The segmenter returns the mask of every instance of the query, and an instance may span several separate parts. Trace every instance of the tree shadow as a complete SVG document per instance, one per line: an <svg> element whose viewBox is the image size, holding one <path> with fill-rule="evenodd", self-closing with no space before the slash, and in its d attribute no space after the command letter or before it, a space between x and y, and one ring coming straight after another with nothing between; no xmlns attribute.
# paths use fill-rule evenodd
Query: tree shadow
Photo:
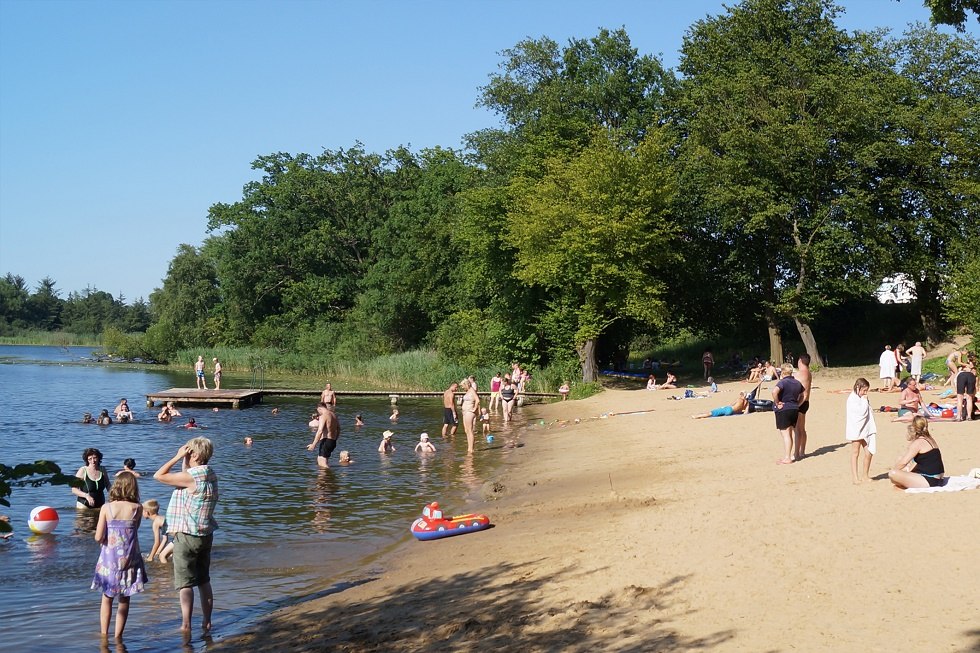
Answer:
<svg viewBox="0 0 980 653"><path fill-rule="evenodd" d="M843 447L847 446L847 443L838 443L830 445L826 445L817 449L806 455L807 458L818 457L835 451Z"/></svg>
<svg viewBox="0 0 980 653"><path fill-rule="evenodd" d="M443 578L424 579L398 587L386 595L355 603L336 603L300 612L262 623L246 636L245 647L250 648L273 641L279 650L356 651L372 652L389 651L501 650L585 652L598 650L637 653L655 650L709 649L734 639L736 631L728 628L703 637L686 636L670 623L680 615L669 608L691 576L677 576L655 587L630 585L593 600L556 603L544 588L582 579L601 570L584 572L569 566L547 575L537 574L537 561L490 566ZM241 647L243 643L234 637L208 649L214 651ZM500 582L501 576L512 580ZM247 641L253 635L258 641Z"/></svg>
<svg viewBox="0 0 980 653"><path fill-rule="evenodd" d="M966 635L974 639L972 646L968 646L964 651L980 651L980 629L974 629L976 630L965 631Z"/></svg>

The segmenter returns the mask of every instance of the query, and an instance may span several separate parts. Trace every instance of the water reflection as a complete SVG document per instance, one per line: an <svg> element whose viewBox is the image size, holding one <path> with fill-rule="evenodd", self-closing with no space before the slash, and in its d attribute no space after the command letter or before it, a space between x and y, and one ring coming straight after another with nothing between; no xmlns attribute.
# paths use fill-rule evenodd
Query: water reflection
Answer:
<svg viewBox="0 0 980 653"><path fill-rule="evenodd" d="M30 562L33 564L41 563L50 558L56 558L58 553L57 544L57 536L53 534L35 534L30 536L25 540L30 557Z"/></svg>
<svg viewBox="0 0 980 653"><path fill-rule="evenodd" d="M313 513L311 523L312 531L319 533L325 533L330 530L331 512L335 502L335 498L340 487L332 469L321 469L311 480L311 492Z"/></svg>

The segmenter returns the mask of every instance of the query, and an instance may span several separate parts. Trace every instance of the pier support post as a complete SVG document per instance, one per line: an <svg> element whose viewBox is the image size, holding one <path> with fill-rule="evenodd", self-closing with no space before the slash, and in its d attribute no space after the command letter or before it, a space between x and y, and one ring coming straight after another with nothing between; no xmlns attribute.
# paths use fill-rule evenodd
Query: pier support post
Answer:
<svg viewBox="0 0 980 653"><path fill-rule="evenodd" d="M389 395L390 404L393 405L397 405L398 401L398 395L396 394L393 394Z"/></svg>

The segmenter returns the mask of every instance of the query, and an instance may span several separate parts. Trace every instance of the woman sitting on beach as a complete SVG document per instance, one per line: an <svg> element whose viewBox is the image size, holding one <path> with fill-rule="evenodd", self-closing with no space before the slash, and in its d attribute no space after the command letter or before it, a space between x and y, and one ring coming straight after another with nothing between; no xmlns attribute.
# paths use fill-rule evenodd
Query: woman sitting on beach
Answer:
<svg viewBox="0 0 980 653"><path fill-rule="evenodd" d="M918 415L909 426L907 437L909 444L905 452L897 461L888 475L893 484L902 489L935 487L943 484L945 470L941 453L936 442L929 432L927 419ZM913 471L909 471L909 463L914 463Z"/></svg>
<svg viewBox="0 0 980 653"><path fill-rule="evenodd" d="M664 383L660 385L660 389L676 389L677 387L676 383L677 379L673 373L668 371L666 374L666 378Z"/></svg>
<svg viewBox="0 0 980 653"><path fill-rule="evenodd" d="M762 362L758 362L751 370L747 379L748 382L757 382L761 381L764 366Z"/></svg>
<svg viewBox="0 0 980 653"><path fill-rule="evenodd" d="M657 390L658 387L655 376L651 374L648 379L646 386L646 390Z"/></svg>

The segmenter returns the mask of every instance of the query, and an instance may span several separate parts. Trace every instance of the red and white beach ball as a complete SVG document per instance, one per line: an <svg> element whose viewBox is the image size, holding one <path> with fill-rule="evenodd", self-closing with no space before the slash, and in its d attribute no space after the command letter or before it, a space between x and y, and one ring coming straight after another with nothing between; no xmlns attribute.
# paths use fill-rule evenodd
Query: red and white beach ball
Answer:
<svg viewBox="0 0 980 653"><path fill-rule="evenodd" d="M38 534L47 534L53 532L59 524L59 516L56 510L48 506L38 506L31 511L28 523L30 530Z"/></svg>

